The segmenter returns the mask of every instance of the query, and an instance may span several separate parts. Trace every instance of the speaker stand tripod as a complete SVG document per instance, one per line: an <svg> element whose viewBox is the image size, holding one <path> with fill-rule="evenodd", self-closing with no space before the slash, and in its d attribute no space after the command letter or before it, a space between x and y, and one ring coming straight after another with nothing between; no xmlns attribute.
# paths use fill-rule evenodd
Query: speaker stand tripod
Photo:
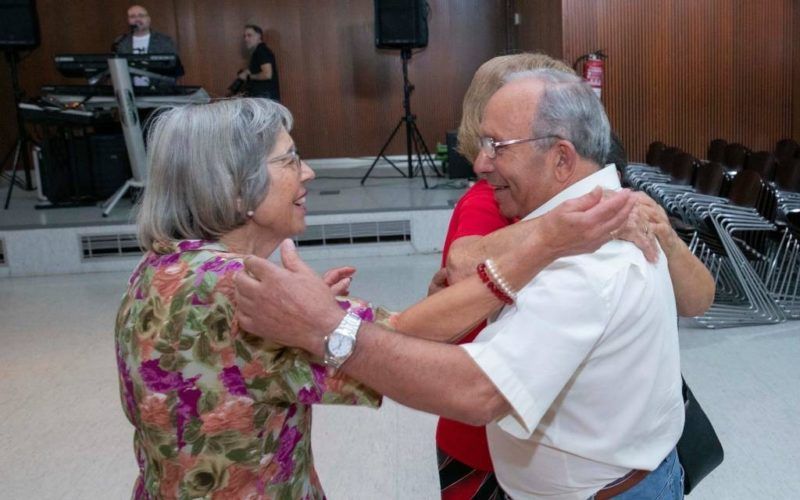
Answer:
<svg viewBox="0 0 800 500"><path fill-rule="evenodd" d="M411 156L416 156L416 168L421 174L425 188L429 188L424 168L427 162L438 178L442 176L438 169L422 136L416 124L416 116L412 114L410 100L414 87L409 83L407 66L412 54L410 48L402 48L401 53L404 87L404 114L399 120L393 131L385 142L366 173L359 183L363 185L380 159L382 158L387 162L404 177L413 178L415 169ZM407 174L402 171L395 163L385 156L385 152L397 133L405 124L407 161Z"/></svg>
<svg viewBox="0 0 800 500"><path fill-rule="evenodd" d="M22 162L25 175L25 190L33 190L31 175L30 155L31 147L35 144L30 137L24 124L20 113L19 104L23 97L23 93L20 87L18 71L19 55L16 51L10 49L5 51L5 57L10 67L10 71L12 79L12 85L17 126L17 139L14 145L4 157L0 166L1 169L13 153L13 167L8 191L5 200L4 209L8 210L10 203L11 195L14 187L17 182L17 172L21 161Z"/></svg>

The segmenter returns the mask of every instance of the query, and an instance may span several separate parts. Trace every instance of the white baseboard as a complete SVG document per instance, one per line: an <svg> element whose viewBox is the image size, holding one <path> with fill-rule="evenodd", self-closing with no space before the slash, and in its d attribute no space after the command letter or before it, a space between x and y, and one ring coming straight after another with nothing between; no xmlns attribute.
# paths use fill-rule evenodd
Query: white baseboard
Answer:
<svg viewBox="0 0 800 500"><path fill-rule="evenodd" d="M321 169L344 169L368 167L374 162L375 156L369 157L357 157L329 158L313 159L305 160L311 168L316 170ZM407 164L407 155L390 155L387 158L394 162L401 168ZM374 168L393 168L390 164L383 159L380 159ZM439 162L437 162L437 167L440 167Z"/></svg>

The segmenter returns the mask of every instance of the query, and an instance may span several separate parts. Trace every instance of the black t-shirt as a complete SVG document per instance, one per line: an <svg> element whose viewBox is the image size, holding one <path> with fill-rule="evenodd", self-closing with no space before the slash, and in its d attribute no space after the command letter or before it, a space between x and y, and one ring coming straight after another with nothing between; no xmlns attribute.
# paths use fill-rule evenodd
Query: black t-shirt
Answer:
<svg viewBox="0 0 800 500"><path fill-rule="evenodd" d="M252 54L248 68L251 73L260 73L262 64L271 64L272 68L272 78L269 80L257 80L249 79L247 86L247 95L255 97L267 97L277 101L280 101L280 94L277 67L273 52L262 42L257 45Z"/></svg>

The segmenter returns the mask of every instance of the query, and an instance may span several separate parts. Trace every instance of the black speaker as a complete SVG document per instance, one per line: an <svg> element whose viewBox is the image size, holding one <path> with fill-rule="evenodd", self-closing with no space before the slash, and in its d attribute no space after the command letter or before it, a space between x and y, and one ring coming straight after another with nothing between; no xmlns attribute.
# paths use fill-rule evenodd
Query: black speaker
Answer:
<svg viewBox="0 0 800 500"><path fill-rule="evenodd" d="M458 143L456 131L449 131L446 133L448 177L452 179L472 178L476 177L471 163L462 155L457 151Z"/></svg>
<svg viewBox="0 0 800 500"><path fill-rule="evenodd" d="M93 185L94 194L99 199L104 199L111 196L132 176L123 134L110 134L106 135L96 134L91 136L89 140L90 144Z"/></svg>
<svg viewBox="0 0 800 500"><path fill-rule="evenodd" d="M72 180L69 165L69 155L66 143L53 139L46 139L42 142L38 157L41 188L42 192L51 203L58 203L68 201L72 196Z"/></svg>
<svg viewBox="0 0 800 500"><path fill-rule="evenodd" d="M39 159L40 180L43 193L52 204L68 203L94 198L89 160L89 144L85 137L67 137L56 135L42 141Z"/></svg>
<svg viewBox="0 0 800 500"><path fill-rule="evenodd" d="M428 28L427 21L428 5L426 0L375 0L375 43L377 48L397 49L426 47L428 43Z"/></svg>
<svg viewBox="0 0 800 500"><path fill-rule="evenodd" d="M31 0L24 1L16 0L0 0L0 49L30 49L40 46L40 30L35 1Z"/></svg>

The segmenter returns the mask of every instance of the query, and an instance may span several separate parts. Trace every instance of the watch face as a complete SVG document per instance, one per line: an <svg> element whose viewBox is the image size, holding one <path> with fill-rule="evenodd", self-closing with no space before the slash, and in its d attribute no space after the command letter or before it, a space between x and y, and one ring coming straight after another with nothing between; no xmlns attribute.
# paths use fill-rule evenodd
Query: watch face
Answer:
<svg viewBox="0 0 800 500"><path fill-rule="evenodd" d="M354 339L344 335L333 335L330 339L328 346L331 355L335 357L340 357L348 355L352 350Z"/></svg>

